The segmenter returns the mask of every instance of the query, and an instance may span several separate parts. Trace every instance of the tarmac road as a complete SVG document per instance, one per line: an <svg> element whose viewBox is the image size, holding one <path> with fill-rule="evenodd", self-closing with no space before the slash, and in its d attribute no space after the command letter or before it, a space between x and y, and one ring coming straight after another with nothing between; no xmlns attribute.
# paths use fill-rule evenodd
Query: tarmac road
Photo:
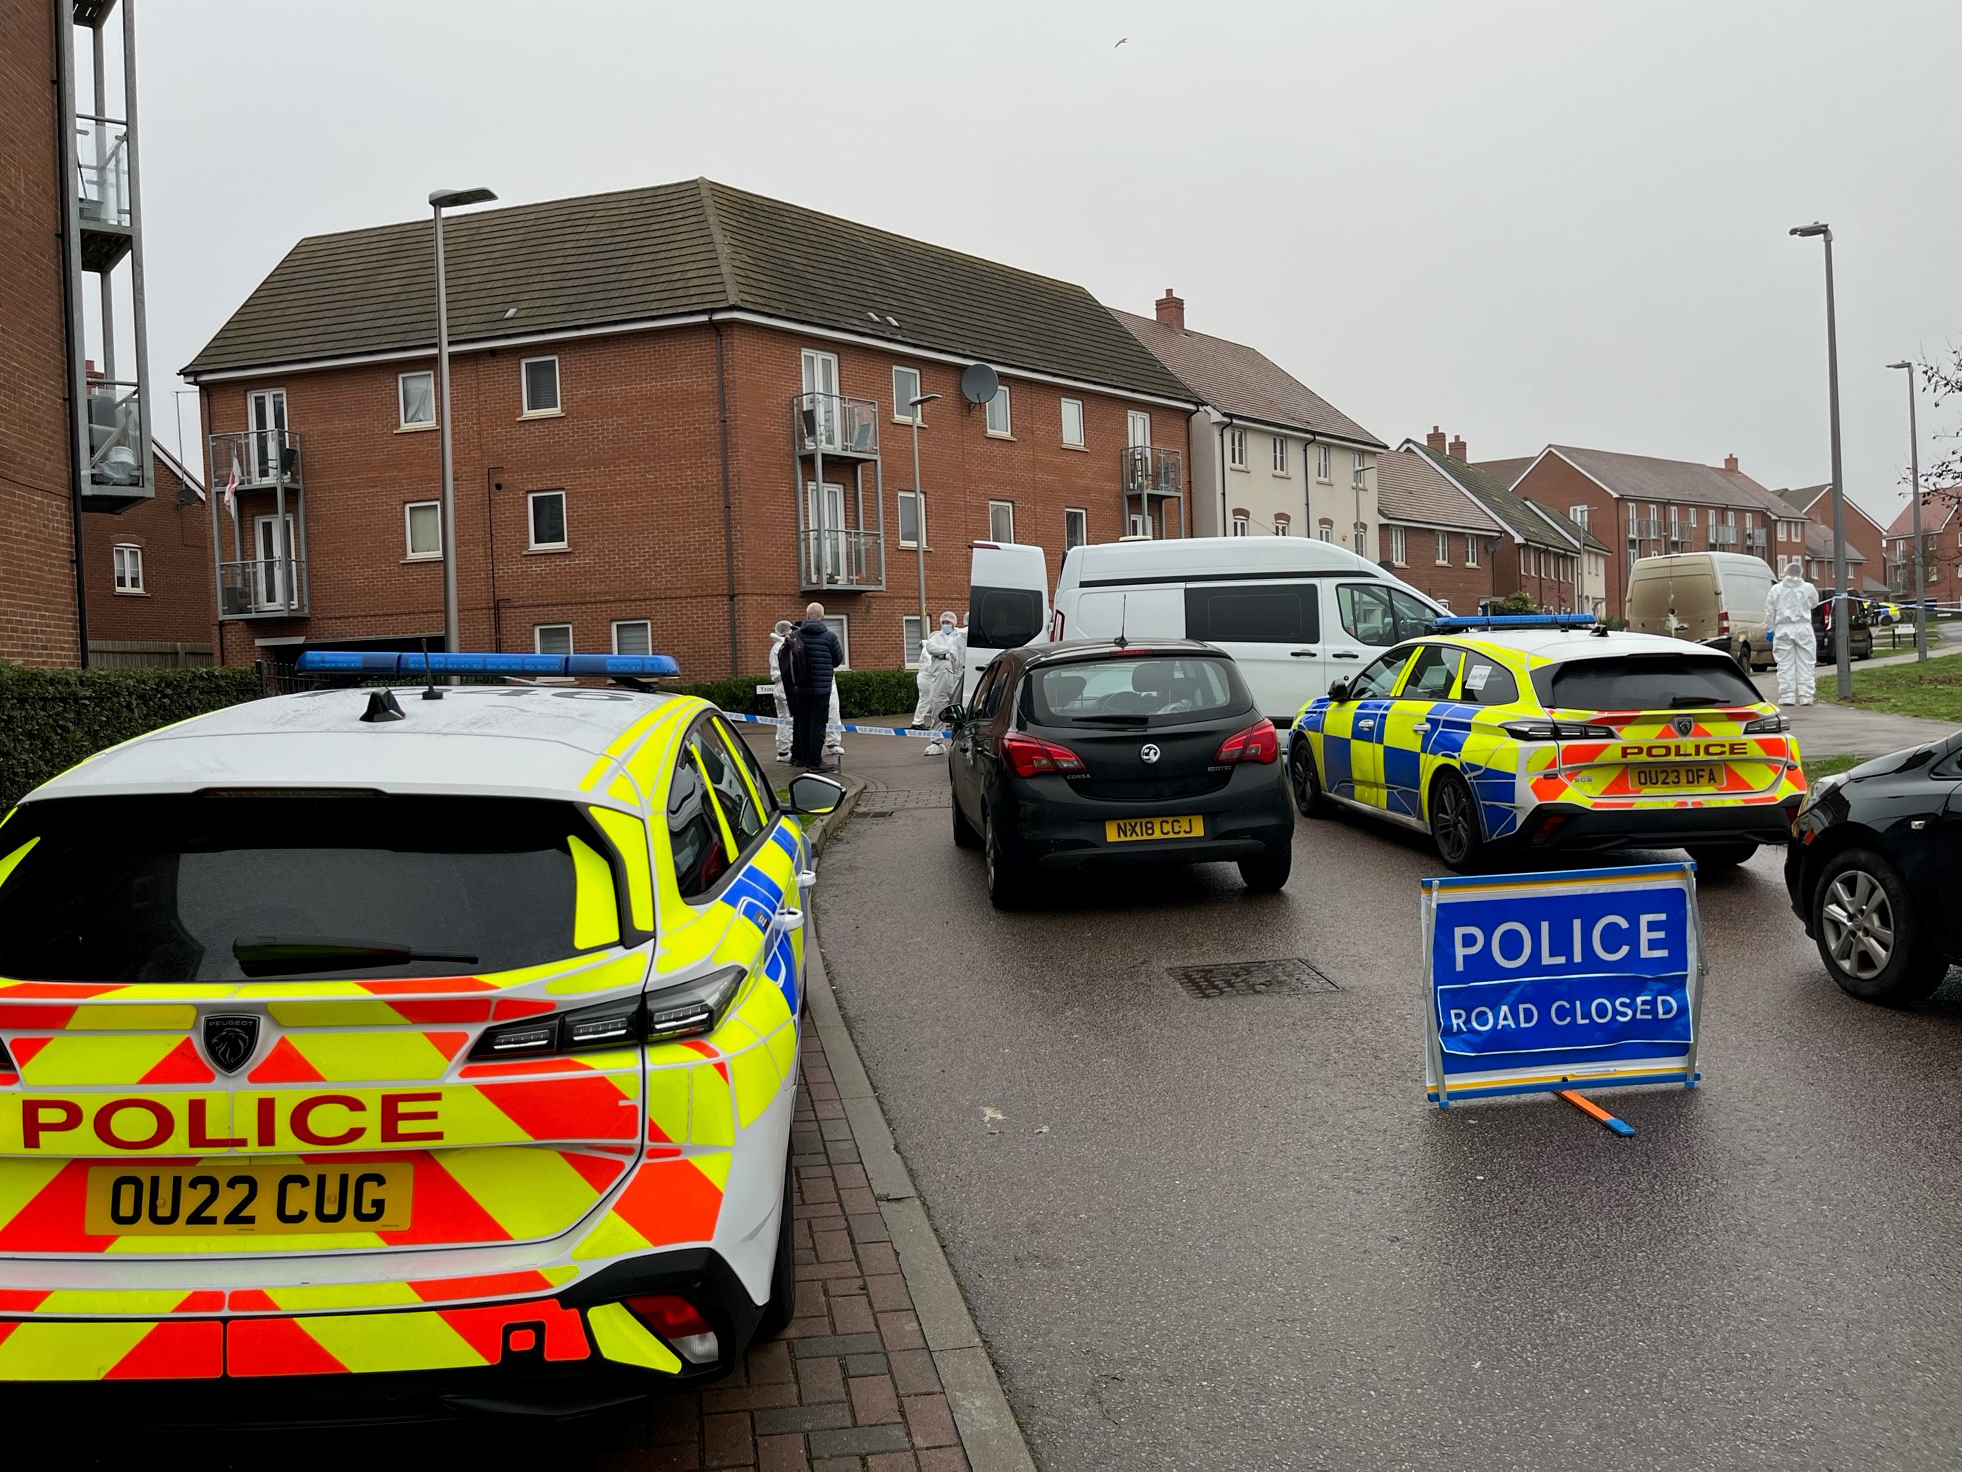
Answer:
<svg viewBox="0 0 1962 1472"><path fill-rule="evenodd" d="M873 792L824 858L820 933L833 980L893 1128L1039 1460L1047 1468L1947 1467L1961 1463L1962 1286L1955 1204L1962 1173L1962 973L1918 1012L1893 1014L1839 994L1788 909L1776 853L1701 885L1711 959L1700 1087L1605 1095L1639 1133L1623 1141L1550 1097L1435 1110L1423 1101L1416 881L1438 869L1422 842L1350 819L1299 824L1293 879L1280 896L1249 897L1225 866L1059 888L1046 910L999 917L988 907L979 857L952 847L937 762L912 758L906 792ZM1340 990L1294 997L1192 998L1166 972L1172 966L1305 957Z"/></svg>

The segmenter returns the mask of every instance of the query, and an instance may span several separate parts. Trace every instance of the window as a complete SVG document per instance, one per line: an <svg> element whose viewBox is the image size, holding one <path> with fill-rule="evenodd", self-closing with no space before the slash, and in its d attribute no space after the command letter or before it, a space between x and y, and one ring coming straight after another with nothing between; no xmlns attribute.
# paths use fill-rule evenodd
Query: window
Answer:
<svg viewBox="0 0 1962 1472"><path fill-rule="evenodd" d="M1288 515L1281 513L1276 513L1274 520L1273 533L1278 536L1286 536L1291 534L1291 520Z"/></svg>
<svg viewBox="0 0 1962 1472"><path fill-rule="evenodd" d="M1435 560L1438 565L1447 565L1451 562L1449 542L1449 533L1439 530L1434 533L1435 547Z"/></svg>
<svg viewBox="0 0 1962 1472"><path fill-rule="evenodd" d="M685 750L678 761L669 794L667 814L675 880L682 899L697 898L715 887L730 868L730 859L708 795L708 788L692 752Z"/></svg>
<svg viewBox="0 0 1962 1472"><path fill-rule="evenodd" d="M1066 446L1082 448L1086 445L1085 432L1084 409L1081 400L1062 398L1061 403L1061 423L1062 443Z"/></svg>
<svg viewBox="0 0 1962 1472"><path fill-rule="evenodd" d="M1510 672L1486 654L1472 653L1467 658L1462 689L1459 696L1460 701L1483 706L1495 706L1516 703L1519 694L1516 680Z"/></svg>
<svg viewBox="0 0 1962 1472"><path fill-rule="evenodd" d="M428 371L419 371L398 375L399 427L406 428L432 426L436 423L434 374Z"/></svg>
<svg viewBox="0 0 1962 1472"><path fill-rule="evenodd" d="M1394 565L1403 566L1406 561L1406 540L1404 527L1389 527L1390 557Z"/></svg>
<svg viewBox="0 0 1962 1472"><path fill-rule="evenodd" d="M849 622L849 615L827 615L822 621L825 627L838 638L842 658L837 668L849 669L851 664Z"/></svg>
<svg viewBox="0 0 1962 1472"><path fill-rule="evenodd" d="M1000 543L1012 543L1014 539L1014 507L1012 502L1002 501L989 501L989 534L991 540Z"/></svg>
<svg viewBox="0 0 1962 1472"><path fill-rule="evenodd" d="M112 550L114 588L117 593L139 593L144 591L142 556L142 548L132 545L115 545Z"/></svg>
<svg viewBox="0 0 1962 1472"><path fill-rule="evenodd" d="M1064 513L1065 527L1065 550L1087 544L1087 511L1079 508L1066 508Z"/></svg>
<svg viewBox="0 0 1962 1472"><path fill-rule="evenodd" d="M1332 520L1322 519L1317 526L1317 538L1326 543L1332 543L1334 540Z"/></svg>
<svg viewBox="0 0 1962 1472"><path fill-rule="evenodd" d="M918 491L899 491L898 496L898 528L899 546L906 548L916 548L924 546L923 514L923 497Z"/></svg>
<svg viewBox="0 0 1962 1472"><path fill-rule="evenodd" d="M529 524L529 545L532 550L567 547L566 500L564 491L541 491L528 494Z"/></svg>
<svg viewBox="0 0 1962 1472"><path fill-rule="evenodd" d="M1332 450L1330 446L1324 445L1317 445L1317 467L1316 476L1319 481L1327 483L1332 481Z"/></svg>
<svg viewBox="0 0 1962 1472"><path fill-rule="evenodd" d="M1230 468L1241 469L1247 468L1247 457L1246 434L1243 429L1234 428L1229 431L1227 437L1229 462Z"/></svg>
<svg viewBox="0 0 1962 1472"><path fill-rule="evenodd" d="M1576 659L1544 667L1533 674L1534 686L1546 707L1591 711L1647 711L1750 704L1759 699L1752 685L1728 656L1690 653L1629 655Z"/></svg>
<svg viewBox="0 0 1962 1472"><path fill-rule="evenodd" d="M1010 437L1012 433L1010 394L1008 385L998 385L996 393L986 406L986 434L998 437Z"/></svg>
<svg viewBox="0 0 1962 1472"><path fill-rule="evenodd" d="M1436 615L1432 609L1411 595L1380 583L1340 584L1337 589L1338 614L1344 631L1360 643L1382 647L1426 633Z"/></svg>
<svg viewBox="0 0 1962 1472"><path fill-rule="evenodd" d="M1365 487L1365 479L1366 459L1363 452L1357 451L1352 453L1352 463L1351 484L1352 488L1361 489Z"/></svg>
<svg viewBox="0 0 1962 1472"><path fill-rule="evenodd" d="M919 667L923 642L923 625L921 615L902 615L903 668L915 669Z"/></svg>
<svg viewBox="0 0 1962 1472"><path fill-rule="evenodd" d="M559 360L555 357L524 360L521 366L523 391L523 413L527 415L544 415L560 413Z"/></svg>
<svg viewBox="0 0 1962 1472"><path fill-rule="evenodd" d="M1589 507L1585 505L1573 505L1568 508L1569 519L1585 530L1588 526Z"/></svg>
<svg viewBox="0 0 1962 1472"><path fill-rule="evenodd" d="M1413 660L1399 698L1437 701L1447 699L1456 681L1461 655L1459 651L1444 646L1422 645Z"/></svg>
<svg viewBox="0 0 1962 1472"><path fill-rule="evenodd" d="M1362 670L1351 683L1349 696L1351 700L1389 697L1415 650L1413 646L1394 650L1380 657Z"/></svg>
<svg viewBox="0 0 1962 1472"><path fill-rule="evenodd" d="M570 655L573 651L573 630L571 624L542 624L534 626L535 653L549 655Z"/></svg>
<svg viewBox="0 0 1962 1472"><path fill-rule="evenodd" d="M1153 526L1149 516L1141 513L1130 513L1127 519L1128 535L1148 539L1153 536Z"/></svg>
<svg viewBox="0 0 1962 1472"><path fill-rule="evenodd" d="M1186 636L1195 639L1226 642L1292 644L1312 643L1319 639L1319 593L1315 583L1260 585L1188 584L1185 591Z"/></svg>
<svg viewBox="0 0 1962 1472"><path fill-rule="evenodd" d="M1466 553L1464 565L1468 568L1475 568L1479 566L1478 543L1478 535L1469 532L1466 536Z"/></svg>
<svg viewBox="0 0 1962 1472"><path fill-rule="evenodd" d="M1199 719L1253 712L1253 699L1233 662L1225 658L1154 655L1134 658L1087 661L1036 667L1027 677L1028 708L1038 725L1077 725L1098 733L1108 732L1113 721L1131 730L1182 724Z"/></svg>
<svg viewBox="0 0 1962 1472"><path fill-rule="evenodd" d="M1690 528L1695 528L1697 524L1697 511L1695 507L1689 507L1687 510L1687 523Z"/></svg>
<svg viewBox="0 0 1962 1472"><path fill-rule="evenodd" d="M892 370L893 392L893 414L895 421L923 424L924 405L915 410L911 402L922 394L920 374L917 369L895 366Z"/></svg>
<svg viewBox="0 0 1962 1472"><path fill-rule="evenodd" d="M405 503L406 558L410 560L439 559L442 555L440 503L435 501Z"/></svg>
<svg viewBox="0 0 1962 1472"><path fill-rule="evenodd" d="M1285 475L1289 472L1287 440L1280 436L1273 436L1270 441L1272 470L1275 474Z"/></svg>
<svg viewBox="0 0 1962 1472"><path fill-rule="evenodd" d="M1232 517L1231 528L1231 534L1236 537L1243 537L1248 535L1250 530L1250 521L1246 513L1237 513Z"/></svg>
<svg viewBox="0 0 1962 1472"><path fill-rule="evenodd" d="M740 857L748 854L761 836L766 825L766 819L727 744L718 723L710 721L698 727L695 737L696 750L716 804L736 841Z"/></svg>
<svg viewBox="0 0 1962 1472"><path fill-rule="evenodd" d="M975 585L970 590L971 601L967 637L969 649L1003 649L1019 647L1040 635L1045 627L1044 595L1039 590Z"/></svg>
<svg viewBox="0 0 1962 1472"><path fill-rule="evenodd" d="M646 620L613 621L611 628L613 654L625 656L651 656L651 622Z"/></svg>

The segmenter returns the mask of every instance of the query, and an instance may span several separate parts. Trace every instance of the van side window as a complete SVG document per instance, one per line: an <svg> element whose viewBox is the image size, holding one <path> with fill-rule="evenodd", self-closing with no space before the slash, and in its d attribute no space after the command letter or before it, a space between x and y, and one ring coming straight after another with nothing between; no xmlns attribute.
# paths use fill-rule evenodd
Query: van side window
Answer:
<svg viewBox="0 0 1962 1472"><path fill-rule="evenodd" d="M1278 643L1295 644L1316 642L1320 638L1318 592L1314 584L1253 585L1236 583L1214 584L1189 584L1185 590L1186 637L1214 642Z"/></svg>
<svg viewBox="0 0 1962 1472"><path fill-rule="evenodd" d="M1390 589L1390 597L1400 639L1418 637L1431 631L1431 625L1437 614L1419 600L1406 593L1396 589Z"/></svg>
<svg viewBox="0 0 1962 1472"><path fill-rule="evenodd" d="M1488 656L1473 652L1467 659L1459 698L1462 702L1484 706L1495 706L1515 703L1519 697L1517 684L1511 673Z"/></svg>
<svg viewBox="0 0 1962 1472"><path fill-rule="evenodd" d="M1001 649L1020 647L1044 632L1043 595L1037 590L975 586L970 589L970 624L967 638L970 647Z"/></svg>

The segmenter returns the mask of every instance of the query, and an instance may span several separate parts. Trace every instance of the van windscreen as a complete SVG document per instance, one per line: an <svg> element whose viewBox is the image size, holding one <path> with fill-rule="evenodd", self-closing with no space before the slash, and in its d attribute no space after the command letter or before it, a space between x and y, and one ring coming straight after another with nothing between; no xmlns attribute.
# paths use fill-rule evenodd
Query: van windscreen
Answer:
<svg viewBox="0 0 1962 1472"><path fill-rule="evenodd" d="M1533 672L1534 689L1547 709L1598 711L1643 711L1755 705L1762 699L1753 685L1741 674L1734 662L1719 655L1661 653L1574 659L1539 668Z"/></svg>

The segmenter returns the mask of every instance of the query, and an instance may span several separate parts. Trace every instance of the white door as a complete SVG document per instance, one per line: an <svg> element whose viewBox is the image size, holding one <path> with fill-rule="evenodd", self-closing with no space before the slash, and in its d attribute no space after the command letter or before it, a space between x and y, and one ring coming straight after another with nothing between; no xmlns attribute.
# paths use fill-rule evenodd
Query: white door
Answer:
<svg viewBox="0 0 1962 1472"><path fill-rule="evenodd" d="M846 560L847 540L845 533L845 500L843 484L827 483L820 499L816 483L806 483L806 567L815 574L822 572L814 580L826 583L843 580L848 569Z"/></svg>
<svg viewBox="0 0 1962 1472"><path fill-rule="evenodd" d="M276 515L262 515L255 518L254 526L255 548L254 590L255 604L261 611L288 607L292 600L288 596L288 560L297 556L295 516L289 512L286 517L284 546L277 536L278 519Z"/></svg>
<svg viewBox="0 0 1962 1472"><path fill-rule="evenodd" d="M807 428L813 429L818 445L827 452L842 449L838 398L839 369L836 355L805 348L802 352L802 391L805 396L804 411L813 417L806 420Z"/></svg>
<svg viewBox="0 0 1962 1472"><path fill-rule="evenodd" d="M1151 417L1147 411L1129 410L1127 414L1127 446L1135 448L1140 447L1148 447L1151 443Z"/></svg>
<svg viewBox="0 0 1962 1472"><path fill-rule="evenodd" d="M283 389L252 391L248 397L248 422L246 479L253 483L271 482L274 478L287 427L286 399Z"/></svg>

